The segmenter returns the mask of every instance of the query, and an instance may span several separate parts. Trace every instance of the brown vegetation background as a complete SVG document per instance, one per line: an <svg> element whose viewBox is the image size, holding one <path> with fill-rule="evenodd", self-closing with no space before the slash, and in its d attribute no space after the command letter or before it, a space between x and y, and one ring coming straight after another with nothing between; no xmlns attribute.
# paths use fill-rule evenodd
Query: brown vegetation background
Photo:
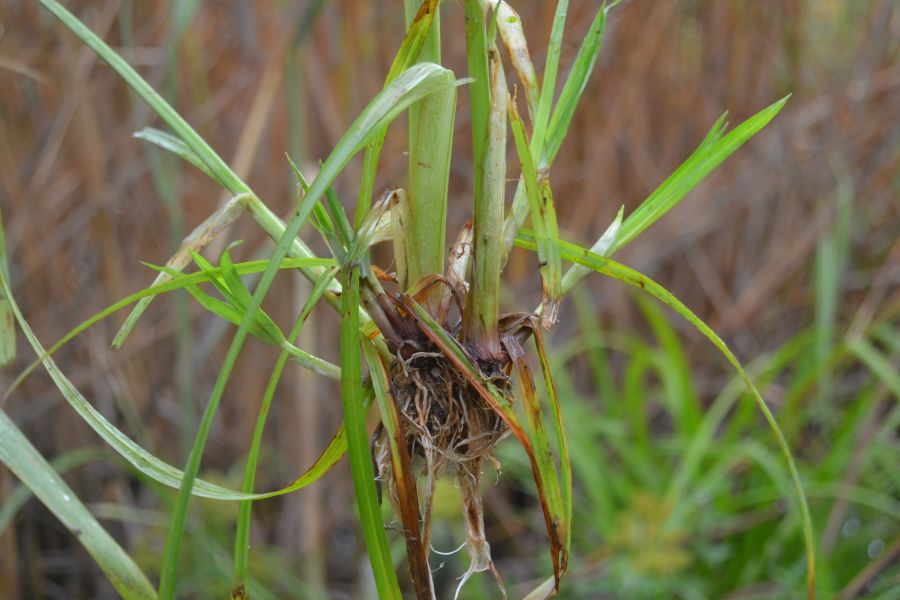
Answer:
<svg viewBox="0 0 900 600"><path fill-rule="evenodd" d="M817 237L832 226L839 190L850 190L854 223L851 259L842 276L841 323L860 326L899 296L900 235L900 7L890 0L628 0L612 11L604 48L552 175L561 226L569 239L590 245L622 206L631 211L693 150L722 111L735 124L790 92L793 96L780 116L681 204L623 251L617 258L659 280L729 341L743 360L775 348L813 321L812 268ZM148 148L131 133L159 122L111 70L33 1L5 0L0 8L0 196L15 293L28 320L47 345L98 310L150 283L154 274L139 261L163 264L182 237L217 207L223 193L200 173ZM403 32L400 0L205 2L191 16L189 3L72 0L65 5L116 48L177 107L277 213L288 214L297 194L285 151L311 169L328 153L357 112L376 94ZM108 345L125 314L93 328L60 352L59 365L98 408L155 453L180 465L196 419L209 393L231 330L184 300L157 299L121 352ZM354 528L349 477L343 464L323 482L291 496L258 504L255 542L280 555L308 581L323 581L336 597L352 597L365 558ZM110 593L87 555L39 503L31 501L0 540L0 589L36 598L91 597ZM337 389L296 370L287 376L271 418L261 488L281 487L311 463L341 418ZM204 472L235 484L275 352L257 343L246 353L228 391L204 460ZM73 413L43 372L29 378L4 407L47 457L102 443ZM102 510L117 503L148 510L160 508L159 494L111 460L90 463L66 476L83 499ZM467 134L468 96L460 92L456 162L451 177L450 237L469 214L471 184ZM588 285L599 318L618 327L646 327L621 285L596 278ZM506 306L531 306L539 291L533 259L522 252L510 263ZM541 65L555 2L513 2L522 15L536 64ZM113 533L152 565L162 546L162 530L130 520L110 523ZM712 395L724 382L723 365L699 336L686 331L701 392ZM448 1L442 10L444 62L460 75L466 71L460 8ZM378 186L402 185L405 177L404 134L399 126L388 138ZM336 356L336 318L323 307L301 345L334 360ZM598 3L572 0L562 65L569 65ZM267 308L283 324L298 307L306 286L287 276L272 291ZM244 240L241 257L263 254L271 244L245 217L225 237ZM21 339L18 362L0 372L1 389L34 358ZM360 164L354 162L337 184L345 201L354 197ZM555 340L562 341L579 326L567 302ZM16 484L12 476L0 467L0 498Z"/></svg>

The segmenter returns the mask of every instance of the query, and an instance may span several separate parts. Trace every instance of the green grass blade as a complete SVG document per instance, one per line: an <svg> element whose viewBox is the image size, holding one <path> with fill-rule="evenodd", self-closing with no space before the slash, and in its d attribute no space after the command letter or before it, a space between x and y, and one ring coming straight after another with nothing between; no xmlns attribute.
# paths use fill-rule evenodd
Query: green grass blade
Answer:
<svg viewBox="0 0 900 600"><path fill-rule="evenodd" d="M14 319L9 300L5 297L5 292L0 291L0 366L6 365L14 360L16 352L16 335ZM2 214L0 214L0 274L6 281L10 280Z"/></svg>
<svg viewBox="0 0 900 600"><path fill-rule="evenodd" d="M186 290L204 309L236 325L241 324L244 314L241 309L211 296L196 286L187 286ZM254 321L250 327L249 333L263 342L271 345L280 346L285 340L279 329L275 335L260 326L259 321Z"/></svg>
<svg viewBox="0 0 900 600"><path fill-rule="evenodd" d="M247 458L242 486L242 492L253 493L262 439L273 398L288 358L288 352L283 350L279 355L271 374L260 407ZM232 596L236 598L244 598L249 577L249 542L252 508L252 501L243 501L240 505L236 528L234 558L234 580ZM321 298L329 283L339 273L336 267L315 285L296 320L288 337L291 341L297 339L308 316Z"/></svg>
<svg viewBox="0 0 900 600"><path fill-rule="evenodd" d="M230 305L206 294L197 286L189 286L185 288L198 303L209 311L239 326L252 299L235 266L231 260L230 253L227 249L223 254L218 271L198 254L194 253L194 259L220 291L230 300ZM340 369L336 365L304 351L290 343L270 316L261 309L255 312L255 317L249 328L249 333L265 343L279 347L299 364L321 375L334 379L340 379ZM179 272L163 268L174 280L182 277ZM325 283L320 294L327 288L335 275L323 277ZM320 286L321 280L315 284L317 290Z"/></svg>
<svg viewBox="0 0 900 600"><path fill-rule="evenodd" d="M45 505L79 541L93 558L119 594L127 600L156 599L156 594L148 579L120 545L114 540L80 501L72 490L54 469L40 454L4 412L0 411L0 459Z"/></svg>
<svg viewBox="0 0 900 600"><path fill-rule="evenodd" d="M864 339L860 338L849 342L848 347L851 352L885 385L898 400L900 400L900 376L887 357L876 349L871 343Z"/></svg>
<svg viewBox="0 0 900 600"><path fill-rule="evenodd" d="M325 198L328 205L327 213L320 203L314 206L316 218L319 222L317 227L326 239L335 257L340 260L343 256L342 252L348 247L353 236L353 231L348 217L333 188L328 188ZM290 156L286 156L296 178L304 193L309 193L309 183ZM334 221L330 216L334 215Z"/></svg>
<svg viewBox="0 0 900 600"><path fill-rule="evenodd" d="M240 324L243 319L243 312L231 304L213 297L208 294L196 286L187 286L186 289L196 302L209 312L234 324ZM261 333L258 328L251 326L250 330L250 334L261 339ZM270 340L262 340L268 342Z"/></svg>
<svg viewBox="0 0 900 600"><path fill-rule="evenodd" d="M487 130L490 111L490 81L484 11L480 0L465 0L464 9L466 38L468 75L474 80L469 88L470 102L473 171L473 198L476 206L481 202L484 182L484 148L487 141Z"/></svg>
<svg viewBox="0 0 900 600"><path fill-rule="evenodd" d="M239 304L225 281L225 274L221 267L217 269L198 252L191 250L190 255L195 264L199 267L200 270L207 274L209 280L224 297L233 303ZM180 272L169 269L168 272L173 278L179 276ZM166 272L167 268L164 267L159 270Z"/></svg>
<svg viewBox="0 0 900 600"><path fill-rule="evenodd" d="M537 162L541 160L542 155L551 115L551 111L556 92L556 85L564 30L568 7L568 0L558 0L552 27L541 85L541 90L537 112L534 119L534 126L532 134L532 143L533 159ZM548 166L541 163L542 167Z"/></svg>
<svg viewBox="0 0 900 600"><path fill-rule="evenodd" d="M193 150L179 138L168 133L157 129L147 127L133 134L133 137L144 140L172 153L191 164L214 180L218 182L218 180L213 172Z"/></svg>
<svg viewBox="0 0 900 600"><path fill-rule="evenodd" d="M559 475L557 471L553 453L544 424L544 419L534 380L523 350L514 337L509 336L504 338L504 343L515 371L524 405L529 437L533 445L535 462L540 473L544 488L544 493L541 498L544 510L554 527L550 540L556 588L566 568L568 558L567 541L569 533L568 509L562 498Z"/></svg>
<svg viewBox="0 0 900 600"><path fill-rule="evenodd" d="M624 222L620 230L618 238L610 254L617 252L678 203L718 166L773 119L783 107L791 96L786 96L748 119L728 134L723 136L725 124L724 117L720 118L700 145L676 171L659 186Z"/></svg>
<svg viewBox="0 0 900 600"><path fill-rule="evenodd" d="M340 380L340 368L332 363L319 357L307 352L285 340L280 347L298 364L318 374L333 380Z"/></svg>
<svg viewBox="0 0 900 600"><path fill-rule="evenodd" d="M566 558L571 551L573 508L572 483L572 469L568 438L562 416L562 411L551 367L547 355L542 333L539 327L532 327L535 344L537 351L553 420L554 431L559 455L561 499L564 511L563 516L564 533L563 538ZM567 569L567 564L562 564L563 570Z"/></svg>
<svg viewBox="0 0 900 600"><path fill-rule="evenodd" d="M340 369L335 365L303 350L290 343L273 320L263 311L259 309L249 327L248 333L266 344L279 347L300 365L316 373L332 379L340 379ZM237 277L237 272L232 265L234 272L231 279L237 279L230 288L219 282L225 290L224 294L231 300L232 305L210 296L196 286L190 285L184 286L189 294L206 310L238 326L242 323L248 302L244 303L246 290L236 294L231 291L238 287L243 288L243 284ZM205 272L215 284L218 280L211 266L204 262L208 267ZM183 277L179 272L163 267L163 271L172 276L174 280ZM223 274L228 268L225 260L222 269ZM332 278L328 278L329 284Z"/></svg>
<svg viewBox="0 0 900 600"><path fill-rule="evenodd" d="M187 286L187 291L207 310L235 324L240 324L247 307L253 299L235 268L230 255L230 250L225 249L220 260L220 276L213 271L213 266L197 253L191 252L195 262L210 276L210 280L228 301L228 304L210 296L196 286ZM270 316L260 308L254 315L250 328L251 335L269 345L280 346L286 344L286 339L280 329ZM163 271L174 279L180 276L180 272L163 267Z"/></svg>
<svg viewBox="0 0 900 600"><path fill-rule="evenodd" d="M250 193L250 190L187 122L118 54L56 0L36 0L41 4L114 69L122 78L169 125L176 134L207 167L216 181L233 193Z"/></svg>
<svg viewBox="0 0 900 600"><path fill-rule="evenodd" d="M50 357L51 353L75 335L66 336L48 352L41 344L22 315L4 279L0 283L10 300L13 313L29 343L40 358L37 364L43 363L54 382L64 397L80 416L107 444L140 472L169 487L179 488L183 479L183 472L148 452L111 423L90 404L59 369ZM320 477L341 457L346 449L346 441L341 430L311 470L283 489L259 494L246 494L198 479L192 493L199 496L220 500L257 500L286 494L306 486ZM94 318L91 325L100 319ZM163 285L170 286L176 282ZM80 328L83 332L84 324Z"/></svg>
<svg viewBox="0 0 900 600"><path fill-rule="evenodd" d="M555 324L558 314L558 304L562 297L561 286L561 261L558 248L558 231L549 182L545 179L540 179L529 148L524 125L513 102L509 102L510 123L522 169L522 177L524 182L537 242L539 265L541 275L543 296L541 308L544 327L549 329Z"/></svg>
<svg viewBox="0 0 900 600"><path fill-rule="evenodd" d="M99 459L108 458L109 453L102 448L94 447L81 447L64 453L50 460L49 464L60 476L70 470ZM5 497L0 508L0 537L4 534L17 513L34 495L30 488L24 484L20 484L11 490Z"/></svg>
<svg viewBox="0 0 900 600"><path fill-rule="evenodd" d="M210 280L210 274L200 272L187 275L179 273L177 278L147 288L124 298L97 313L68 332L48 350L39 354L39 358L26 368L6 390L0 403L8 397L35 369L41 365L41 361L53 355L63 346L81 333L112 314L141 300L180 289L185 289ZM279 269L291 269L303 266L327 267L336 265L332 259L298 259L290 258L282 261ZM240 274L258 273L264 271L269 264L269 260L257 260L234 265ZM146 264L150 268L164 272L164 267ZM217 276L221 274L219 269L215 268L211 272Z"/></svg>
<svg viewBox="0 0 900 600"><path fill-rule="evenodd" d="M624 207L621 207L612 223L608 227L595 244L591 247L591 251L601 256L607 257L615 244L623 220L624 212ZM565 273L561 281L561 292L564 296L569 292L578 281L591 272L590 269L578 264L573 264Z"/></svg>
<svg viewBox="0 0 900 600"><path fill-rule="evenodd" d="M566 135L573 116L595 64L604 38L607 15L610 7L604 2L599 9L579 49L577 56L554 109L548 128L547 136L541 151L541 164L548 167L553 162Z"/></svg>
<svg viewBox="0 0 900 600"><path fill-rule="evenodd" d="M414 64L426 43L430 38L432 47L436 38L430 35L431 28L437 17L439 0L425 0L409 25L406 34L385 80L386 87L402 72ZM363 163L363 170L357 204L355 223L358 228L367 214L372 202L377 167L384 141L386 130L382 130L375 135L366 150ZM435 55L433 48L431 53L439 58L439 52Z"/></svg>
<svg viewBox="0 0 900 600"><path fill-rule="evenodd" d="M644 291L675 311L712 342L719 351L733 367L744 383L767 422L775 437L790 475L791 481L799 507L807 556L807 570L810 598L814 595L815 573L815 544L809 510L801 479L788 444L773 414L740 362L716 333L669 292L656 282L632 269L591 252L587 249L567 242L560 242L561 255L568 261L583 265L597 272L619 280ZM533 234L524 232L517 240L517 244L526 249L535 250L536 246Z"/></svg>
<svg viewBox="0 0 900 600"><path fill-rule="evenodd" d="M404 69L421 60L432 62L440 64L441 54L439 0L404 0L404 18L407 32L390 70L386 84Z"/></svg>
<svg viewBox="0 0 900 600"><path fill-rule="evenodd" d="M235 269L233 261L229 250L242 242L232 242L222 253L219 260L222 278L223 282L231 292L230 301L237 306L242 307L249 305L252 299L251 294Z"/></svg>
<svg viewBox="0 0 900 600"><path fill-rule="evenodd" d="M506 103L506 99L492 96L495 92L499 93L499 86L506 87L501 60L497 54L492 23L492 36L488 39L486 17L487 3L480 0L465 0L464 9L468 74L473 80L470 90L470 108L473 172L473 201L475 217L475 243L481 250L472 249L473 261L471 280L463 326L463 337L482 350L486 358L499 356L501 349L496 327L496 318L499 311L499 273L503 264L495 254L493 239L502 223L496 223L498 210L502 221L503 202L503 182L498 183L496 170L502 167L503 173L498 176L505 178L505 124L497 121L496 109ZM485 170L492 167L489 175Z"/></svg>
<svg viewBox="0 0 900 600"><path fill-rule="evenodd" d="M406 436L395 401L390 391L389 377L383 361L374 345L366 342L363 346L364 356L368 367L374 393L378 404L385 435L390 448L393 477L410 567L417 598L434 599L433 583L428 560L428 548L422 543L427 543L424 538L423 528L420 524L420 507L416 480L413 474Z"/></svg>
<svg viewBox="0 0 900 600"><path fill-rule="evenodd" d="M375 476L370 453L362 394L361 351L361 339L359 329L359 272L357 267L353 266L343 272L343 306L340 342L341 366L342 372L341 387L345 426L347 431L348 454L361 525L378 592L380 598L402 600L399 585L392 561L381 517L374 480Z"/></svg>
<svg viewBox="0 0 900 600"><path fill-rule="evenodd" d="M263 229L275 239L279 239L284 230L284 225L278 217L252 193L251 189L245 184L186 121L119 55L56 0L36 0L41 4L114 69L122 78L169 126L199 161L203 163L216 181L231 193L241 196L244 206ZM126 321L115 338L113 345L117 347L122 345L139 318L148 306L149 300L138 305ZM314 257L312 251L296 238L291 244L290 253L296 257ZM322 273L315 270L303 270L304 275L315 282Z"/></svg>
<svg viewBox="0 0 900 600"><path fill-rule="evenodd" d="M320 200L352 157L375 138L402 112L410 105L430 94L457 85L451 72L433 63L421 63L406 70L373 99L349 128L327 159L281 235L267 267L255 289L252 299L230 345L204 413L186 466L168 534L160 584L160 595L166 600L174 596L178 558L192 487L197 474L214 417L228 381L255 315L274 280L279 264L286 256L291 243L297 236L315 204ZM358 329L359 319L358 313L354 320Z"/></svg>

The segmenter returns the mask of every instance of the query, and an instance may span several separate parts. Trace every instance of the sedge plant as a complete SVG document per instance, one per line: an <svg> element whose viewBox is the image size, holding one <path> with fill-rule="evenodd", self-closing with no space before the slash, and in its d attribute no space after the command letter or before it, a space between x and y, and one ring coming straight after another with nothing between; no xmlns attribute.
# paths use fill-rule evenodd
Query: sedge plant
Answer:
<svg viewBox="0 0 900 600"><path fill-rule="evenodd" d="M287 221L282 221L167 102L109 46L55 0L36 0L109 64L162 119L170 130L143 129L136 137L176 154L219 183L231 198L192 233L159 271L154 284L100 312L45 350L16 306L5 270L1 294L39 358L11 387L42 363L72 407L117 452L143 474L178 491L169 522L159 585L155 588L66 488L35 475L51 470L24 440L13 447L4 443L0 456L66 524L82 522L77 534L124 598L175 598L188 508L193 496L240 502L234 553L233 598L249 598L249 534L253 503L297 490L317 480L345 454L349 460L359 520L379 597L399 599L405 579L419 599L435 598L430 555L433 497L438 476L454 475L464 504L465 546L470 562L456 593L473 573L490 571L502 592L503 580L493 562L484 524L480 480L500 440L512 436L525 456L542 510L552 570L527 598L546 598L558 593L568 566L572 540L572 461L562 415L565 401L558 395L544 347L544 333L562 319L561 300L591 271L622 281L671 308L710 340L736 371L769 424L782 453L803 525L810 598L814 592L814 558L811 525L799 475L775 419L746 372L722 340L659 283L609 258L679 202L714 169L768 123L788 100L779 100L727 133L724 116L679 168L626 219L622 212L593 246L585 247L560 239L552 188L553 164L598 57L611 5L601 3L566 77L560 61L569 2L558 0L539 81L518 14L507 1L465 0L447 9L464 11L467 72L461 78L441 65L439 0L403 0L407 31L379 93L350 125L311 182L290 162L298 183L298 200ZM148 452L102 416L55 365L51 356L59 347L112 312L135 305L112 345L121 347L155 295L184 288L202 307L237 326L181 470ZM340 382L344 422L318 460L290 486L270 492L257 492L254 484L266 420L287 360ZM235 491L199 478L206 441L236 362L248 335L280 349L249 445L242 488ZM234 263L229 245L214 265L200 255L201 249L245 212L276 242L268 260ZM542 289L541 305L500 314L500 277L514 245L534 253ZM322 299L341 315L339 364L331 364L293 344L311 311ZM469 88L472 176L471 198L449 198L448 187L459 87ZM260 307L281 270L298 270L314 284L288 335ZM377 193L375 181L387 128L404 112L409 122L409 163L406 188ZM407 552L409 571L398 572L391 558L380 503L386 497L393 507ZM331 188L352 157L364 154L356 202L343 202ZM447 209L449 202L471 202L472 217L447 248ZM308 221L322 237L332 256L319 258L297 235ZM390 274L371 261L370 246L390 241L395 269ZM377 406L379 425L370 433L365 419L371 406ZM541 369L533 373L526 358L532 343ZM508 177L518 176L513 198L505 198ZM261 274L253 290L243 280L249 273ZM516 164L507 164L508 151L515 148ZM513 74L518 81L516 94L508 88ZM4 416L3 428L16 431ZM183 273L192 261L198 270Z"/></svg>

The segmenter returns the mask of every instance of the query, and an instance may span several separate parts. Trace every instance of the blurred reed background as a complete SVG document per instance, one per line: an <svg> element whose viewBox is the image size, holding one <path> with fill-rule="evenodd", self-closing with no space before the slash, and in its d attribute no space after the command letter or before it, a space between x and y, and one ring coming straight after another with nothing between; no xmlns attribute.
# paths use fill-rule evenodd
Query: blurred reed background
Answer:
<svg viewBox="0 0 900 600"><path fill-rule="evenodd" d="M605 229L621 205L633 209L693 150L723 110L736 123L790 92L794 95L781 115L677 208L616 258L660 281L723 336L750 364L795 349L783 366L760 377L808 477L832 486L811 494L827 588L836 598L890 593L900 587L897 428L898 307L900 303L900 8L893 0L628 0L613 10L602 54L552 175L560 224L567 237L589 245ZM163 264L185 235L223 200L222 192L202 174L132 137L132 132L158 121L105 65L32 1L5 0L0 8L0 201L14 289L27 318L46 345L110 303L148 284L155 275L139 261ZM664 476L695 432L673 425L671 381L688 381L698 406L708 407L729 381L728 371L706 340L638 301L620 285L594 277L564 312L551 340L568 379L563 400L586 460L609 468L591 481L591 465L575 465L580 537L567 597L791 597L802 552L798 527L778 528L788 504L758 501L709 509L729 518L656 534L652 522L667 511ZM310 169L327 153L359 110L376 94L402 36L402 5L398 1L292 0L286 2L78 0L66 4L148 78L274 209L287 215L298 192L284 152ZM182 465L231 330L183 296L158 299L121 352L108 345L125 314L91 329L61 351L58 363L93 404L158 456ZM272 597L364 597L367 564L354 523L350 475L343 464L321 482L296 494L256 504L252 574ZM42 371L28 380L3 406L47 457L57 458L72 486L152 574L157 569L171 493L129 472L74 414ZM76 540L36 501L14 504L16 479L0 467L0 596L12 598L111 598L112 590ZM337 387L296 368L275 402L258 488L285 485L315 460L341 419ZM534 578L544 559L540 513L521 461L511 444L501 454L505 475L488 493L488 525L497 563L509 583ZM227 393L203 462L206 475L236 484L275 350L254 341ZM235 505L195 501L184 593L199 599L228 594ZM450 236L471 212L467 129L461 127L451 181ZM508 266L507 307L534 306L541 292L532 259L521 253ZM513 2L522 17L536 63L541 65L555 2ZM444 63L460 75L466 71L462 11L448 2L442 11ZM306 329L301 346L333 360L337 355L337 318L324 307ZM405 135L398 126L388 136L378 186L400 185L405 176ZM287 322L308 290L301 279L283 276L266 308L279 322ZM569 65L598 3L572 0L562 64ZM271 244L249 219L241 219L225 237L246 240L239 254L255 258ZM772 444L754 417L733 409L732 443ZM737 462L715 494L752 488L754 464ZM2 389L34 358L21 343L18 359L0 372ZM450 590L463 559L449 558L436 579ZM353 197L361 162L338 181L338 194ZM461 541L451 505L443 550ZM566 349L579 344L594 349L570 361ZM468 122L468 101L461 97L456 122ZM470 596L494 597L488 581ZM649 545L665 555L661 566L652 560Z"/></svg>

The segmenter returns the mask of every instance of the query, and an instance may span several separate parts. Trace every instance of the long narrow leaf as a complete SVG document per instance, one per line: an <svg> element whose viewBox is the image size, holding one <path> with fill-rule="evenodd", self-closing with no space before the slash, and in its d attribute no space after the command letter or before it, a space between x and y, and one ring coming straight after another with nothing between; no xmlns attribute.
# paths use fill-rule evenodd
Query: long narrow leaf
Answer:
<svg viewBox="0 0 900 600"><path fill-rule="evenodd" d="M532 136L532 149L535 162L540 160L549 125L552 107L556 92L556 85L565 23L567 16L569 0L558 0L553 21L541 85L541 90L537 112L534 119L534 126Z"/></svg>
<svg viewBox="0 0 900 600"><path fill-rule="evenodd" d="M814 597L815 569L815 549L811 518L801 479L788 444L773 414L740 362L716 333L666 289L651 279L634 270L612 260L598 255L585 248L566 242L559 242L560 250L565 260L587 267L594 271L621 281L644 291L672 309L681 316L712 342L740 376L767 422L777 442L790 476L800 513L807 554L807 573L810 599ZM517 241L518 246L534 251L537 247L532 233L524 231Z"/></svg>
<svg viewBox="0 0 900 600"><path fill-rule="evenodd" d="M344 421L347 430L348 452L357 505L365 542L380 598L398 600L402 598L383 527L374 480L375 476L369 449L362 395L361 352L358 312L360 303L359 290L359 273L357 267L351 267L343 272L343 305L340 344L342 378L341 386Z"/></svg>
<svg viewBox="0 0 900 600"><path fill-rule="evenodd" d="M395 401L390 391L389 378L383 362L374 345L365 342L363 349L375 397L379 407L385 435L389 444L393 477L410 565L417 598L428 600L434 598L433 584L428 561L428 548L423 529L424 524L420 527L420 514L417 484L413 474L406 436Z"/></svg>
<svg viewBox="0 0 900 600"><path fill-rule="evenodd" d="M8 294L14 315L27 339L45 367L62 395L81 417L107 444L140 472L169 487L179 488L183 478L183 472L148 452L111 423L91 405L64 374L59 369L39 341L22 315L4 279L0 278L4 292ZM193 491L194 495L220 500L258 500L290 493L308 485L324 475L340 458L346 450L346 438L342 427L315 464L292 484L282 489L258 494L249 494L240 492L198 479Z"/></svg>
<svg viewBox="0 0 900 600"><path fill-rule="evenodd" d="M470 102L473 171L473 196L476 207L483 193L484 177L484 148L487 141L487 128L490 110L490 79L487 52L487 43L485 27L485 17L482 2L478 0L465 0L464 5L468 74L474 80L469 90Z"/></svg>
<svg viewBox="0 0 900 600"><path fill-rule="evenodd" d="M79 541L93 558L119 594L127 600L147 600L156 599L156 594L148 579L120 545L113 539L81 502L72 490L2 410L0 410L0 459L45 505Z"/></svg>
<svg viewBox="0 0 900 600"><path fill-rule="evenodd" d="M385 87L392 83L394 79L416 62L422 49L430 35L430 31L437 16L439 0L425 0L408 28L407 32L395 57L385 81ZM363 162L363 168L357 204L355 222L358 228L367 214L371 204L374 190L376 172L387 129L383 128L374 135L365 152Z"/></svg>
<svg viewBox="0 0 900 600"><path fill-rule="evenodd" d="M783 107L791 96L786 96L748 119L727 135L723 135L725 125L724 116L718 120L709 133L694 153L641 204L625 221L621 227L617 241L612 250L611 254L622 248L679 202L718 166L773 119Z"/></svg>
<svg viewBox="0 0 900 600"><path fill-rule="evenodd" d="M456 89L450 88L442 92L433 94L409 108L408 186L409 217L406 229L407 247L406 265L410 286L428 276L443 273L444 266L449 173L453 136L455 127ZM420 61L440 62L440 25L436 0L428 0L422 3L419 14L434 15L425 43L418 57ZM412 18L414 6L420 3L416 0L405 0L404 7L407 18ZM438 301L438 290L434 290L426 301L435 311ZM426 27L422 16L416 16L410 24L410 29Z"/></svg>
<svg viewBox="0 0 900 600"><path fill-rule="evenodd" d="M262 439L274 395L289 355L284 349L279 355L271 374L259 409L245 468L242 490L245 493L252 493L254 486ZM246 583L249 578L249 541L252 507L252 501L243 501L240 505L235 537L233 598L246 598ZM331 279L337 275L338 270L336 266L326 277L317 282L296 320L288 338L292 340L297 339L308 316L321 298Z"/></svg>
<svg viewBox="0 0 900 600"><path fill-rule="evenodd" d="M211 274L220 275L221 271L215 267L210 274L200 272L187 275L183 274L166 282L155 285L128 296L97 313L68 332L22 372L3 394L0 404L40 365L43 359L53 355L63 346L81 333L112 314L143 299L180 289L184 289L210 280ZM326 267L335 265L332 259L301 259L289 258L282 261L279 269L291 269L306 266ZM246 274L263 272L269 264L267 259L235 264L238 274ZM156 270L164 271L164 267L145 265Z"/></svg>
<svg viewBox="0 0 900 600"><path fill-rule="evenodd" d="M544 146L541 150L540 164L547 167L552 163L568 131L569 125L582 95L597 59L605 33L606 19L610 7L604 2L600 7L581 45L577 56L564 85L550 121Z"/></svg>
<svg viewBox="0 0 900 600"><path fill-rule="evenodd" d="M607 257L614 245L618 237L619 230L623 221L624 207L621 207L612 223L608 227L595 244L591 247L591 251L601 256ZM572 289L574 285L590 272L588 268L578 264L573 264L565 273L561 281L561 292L564 296Z"/></svg>
<svg viewBox="0 0 900 600"><path fill-rule="evenodd" d="M172 153L188 162L214 180L218 181L215 175L210 168L187 144L177 137L163 131L153 128L147 127L133 134L133 137L143 140L156 145Z"/></svg>
<svg viewBox="0 0 900 600"><path fill-rule="evenodd" d="M395 57L385 82L387 84L402 71L420 60L440 63L440 16L438 11L440 0L404 0L404 16L406 23L406 33L402 44Z"/></svg>
<svg viewBox="0 0 900 600"><path fill-rule="evenodd" d="M317 220L321 220L320 227L324 226L326 239L336 259L341 260L343 252L350 243L352 236L352 228L348 216L332 187L326 193L326 199L328 206L328 211L321 207L321 203L314 206L315 215ZM309 192L309 183L291 157L286 157L304 194Z"/></svg>
<svg viewBox="0 0 900 600"><path fill-rule="evenodd" d="M0 291L0 367L9 364L15 358L16 350L16 334L14 320L9 302L4 293ZM2 214L0 214L0 274L8 281L10 277L8 263Z"/></svg>
<svg viewBox="0 0 900 600"><path fill-rule="evenodd" d="M549 361L546 354L542 331L536 325L532 330L541 368L553 420L560 466L560 479L561 499L564 510L564 533L563 537L566 559L571 549L573 508L572 487L572 468L567 434L564 426L561 407ZM563 562L561 570L565 571L567 564Z"/></svg>
<svg viewBox="0 0 900 600"><path fill-rule="evenodd" d="M559 479L549 438L544 427L544 420L534 380L523 350L514 337L506 336L503 341L515 370L525 408L526 422L528 424L529 436L534 446L534 457L545 487L545 495L541 499L545 513L549 513L554 529L550 539L553 558L556 588L565 569L568 558L566 544L568 533L567 509L563 502Z"/></svg>
<svg viewBox="0 0 900 600"><path fill-rule="evenodd" d="M226 296L231 300L232 305L212 297L204 292L198 286L188 285L184 288L199 304L212 313L236 325L240 326L246 313L249 292L244 287L233 264L230 268L232 272L230 286L218 280L212 266L204 262L204 271L213 283L218 283L219 289L223 289ZM299 364L316 373L332 379L340 379L340 369L336 365L309 353L291 344L274 321L260 308L255 314L255 318L248 328L248 333L267 344L279 347ZM165 272L169 274L176 280L182 276L176 271L163 268ZM229 270L230 259L223 260L222 274ZM324 277L328 280L326 286L330 283L331 277ZM235 293L234 289L242 290ZM321 280L315 284L318 287Z"/></svg>
<svg viewBox="0 0 900 600"><path fill-rule="evenodd" d="M543 294L542 305L542 317L544 326L549 329L555 324L558 314L558 305L561 298L561 262L557 243L558 237L558 230L549 181L540 179L529 148L524 125L513 102L509 102L509 112L511 127L522 168L522 174L536 236Z"/></svg>
<svg viewBox="0 0 900 600"><path fill-rule="evenodd" d="M98 447L81 447L64 453L53 458L49 463L53 470L62 475L70 470L93 461L109 457L109 453L105 449ZM3 499L0 509L0 537L4 534L17 513L34 495L30 488L23 483L10 491Z"/></svg>

